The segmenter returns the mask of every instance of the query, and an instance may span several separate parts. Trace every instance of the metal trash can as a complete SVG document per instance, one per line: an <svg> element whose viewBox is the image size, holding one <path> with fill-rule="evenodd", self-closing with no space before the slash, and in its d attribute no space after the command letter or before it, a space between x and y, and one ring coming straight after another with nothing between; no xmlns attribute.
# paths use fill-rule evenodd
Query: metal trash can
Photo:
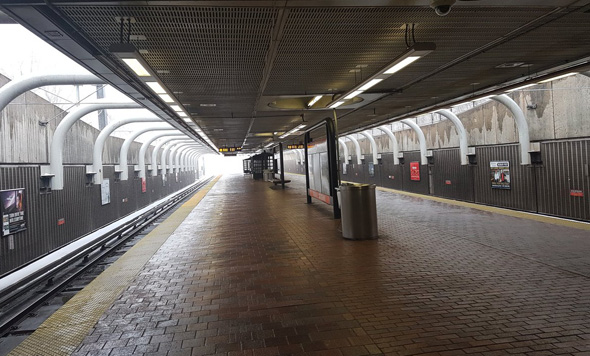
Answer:
<svg viewBox="0 0 590 356"><path fill-rule="evenodd" d="M274 179L274 174L273 170L268 169L264 169L266 170L263 170L263 180L266 181L273 181Z"/></svg>
<svg viewBox="0 0 590 356"><path fill-rule="evenodd" d="M370 239L374 239L378 237L375 185L363 184L354 184L346 183L337 188L339 204L341 208L341 214L342 234L344 238L356 240Z"/></svg>

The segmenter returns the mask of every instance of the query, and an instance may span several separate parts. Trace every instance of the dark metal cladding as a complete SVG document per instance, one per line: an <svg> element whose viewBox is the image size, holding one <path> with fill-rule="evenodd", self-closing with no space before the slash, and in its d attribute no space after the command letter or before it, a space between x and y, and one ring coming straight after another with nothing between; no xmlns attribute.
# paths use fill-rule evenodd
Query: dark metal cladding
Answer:
<svg viewBox="0 0 590 356"><path fill-rule="evenodd" d="M520 165L520 149L518 144L494 146L476 147L477 163L474 173L475 183L474 187L475 195L475 202L483 204L528 211L537 211L535 182L533 168ZM510 189L492 189L490 176L491 178L490 161L509 161L510 169Z"/></svg>
<svg viewBox="0 0 590 356"><path fill-rule="evenodd" d="M403 165L394 165L393 153L382 153L381 168L380 172L382 176L382 186L389 188L400 190L403 190Z"/></svg>
<svg viewBox="0 0 590 356"><path fill-rule="evenodd" d="M172 193L194 182L196 175L192 172L178 172L178 183L175 174L168 174L167 185L163 185L161 176L154 177L148 176L146 193L141 193L141 180L135 178L134 166L129 166L130 179L126 181L116 181L114 166L104 166L104 178L110 179L111 195L111 203L103 206L101 202L101 185L88 185L84 166L64 166L65 189L44 194L40 192L41 184L39 166L0 166L0 190L19 188L26 188L25 209L28 229L13 235L15 249L10 249L9 239L4 237L0 239L0 276L36 259L78 238Z"/></svg>
<svg viewBox="0 0 590 356"><path fill-rule="evenodd" d="M405 191L422 194L429 195L429 184L428 165L420 165L420 181L411 180L410 171L411 162L420 162L420 151L413 151L411 152L404 152L403 177L403 186Z"/></svg>
<svg viewBox="0 0 590 356"><path fill-rule="evenodd" d="M536 168L538 187L539 192L538 199L539 212L547 214L578 219L590 220L590 179L589 175L590 153L590 141L563 141L543 143L541 147L542 157L542 165Z"/></svg>
<svg viewBox="0 0 590 356"><path fill-rule="evenodd" d="M473 173L474 167L467 165L464 166L460 165L460 149L445 149L433 151L434 166L432 168L432 184L434 188L433 195L452 199L474 202L473 185Z"/></svg>

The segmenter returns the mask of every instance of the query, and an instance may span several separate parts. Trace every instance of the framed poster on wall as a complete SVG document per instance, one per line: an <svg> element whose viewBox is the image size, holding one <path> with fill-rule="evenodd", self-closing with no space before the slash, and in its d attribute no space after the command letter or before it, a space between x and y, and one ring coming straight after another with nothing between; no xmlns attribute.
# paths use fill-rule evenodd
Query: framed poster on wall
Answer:
<svg viewBox="0 0 590 356"><path fill-rule="evenodd" d="M491 186L492 189L510 189L510 176L509 161L490 161Z"/></svg>
<svg viewBox="0 0 590 356"><path fill-rule="evenodd" d="M110 191L110 180L108 179L103 179L103 181L101 185L101 199L102 205L105 205L110 203L111 202Z"/></svg>
<svg viewBox="0 0 590 356"><path fill-rule="evenodd" d="M145 178L141 178L141 189L142 193L145 193L147 189L146 184L146 180Z"/></svg>
<svg viewBox="0 0 590 356"><path fill-rule="evenodd" d="M373 162L369 162L368 165L368 171L369 177L374 177L375 175L375 171L374 164Z"/></svg>
<svg viewBox="0 0 590 356"><path fill-rule="evenodd" d="M2 218L2 236L7 236L26 230L25 198L25 188L18 188L20 189L15 189L0 191L0 215Z"/></svg>
<svg viewBox="0 0 590 356"><path fill-rule="evenodd" d="M410 162L410 180L415 181L420 181L420 162L415 161L417 162Z"/></svg>

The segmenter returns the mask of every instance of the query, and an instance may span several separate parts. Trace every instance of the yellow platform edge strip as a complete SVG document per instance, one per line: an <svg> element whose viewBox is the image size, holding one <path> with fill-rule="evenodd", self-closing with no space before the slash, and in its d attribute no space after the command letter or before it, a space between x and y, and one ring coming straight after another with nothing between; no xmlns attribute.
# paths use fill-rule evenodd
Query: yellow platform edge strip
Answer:
<svg viewBox="0 0 590 356"><path fill-rule="evenodd" d="M579 221L570 220L566 218L555 217L528 212L512 210L504 208L496 207L473 203L466 202L438 197L409 192L388 188L378 186L376 189L383 191L430 200L452 205L465 207L514 217L519 218L526 219L562 226L588 231L590 231L590 223ZM294 173L287 173L295 175L304 176L304 174ZM356 183L354 182L341 180L344 183Z"/></svg>
<svg viewBox="0 0 590 356"><path fill-rule="evenodd" d="M164 221L155 228L95 279L66 303L49 318L32 334L11 352L8 356L68 356L76 350L102 315L129 285L144 266L206 195L219 179L219 175L182 205Z"/></svg>
<svg viewBox="0 0 590 356"><path fill-rule="evenodd" d="M590 223L568 220L564 218L554 217L532 213L478 204L454 200L426 195L381 187L377 187L378 190L420 198L452 205L470 208L504 215L513 217L526 219L557 225L578 229L590 231Z"/></svg>

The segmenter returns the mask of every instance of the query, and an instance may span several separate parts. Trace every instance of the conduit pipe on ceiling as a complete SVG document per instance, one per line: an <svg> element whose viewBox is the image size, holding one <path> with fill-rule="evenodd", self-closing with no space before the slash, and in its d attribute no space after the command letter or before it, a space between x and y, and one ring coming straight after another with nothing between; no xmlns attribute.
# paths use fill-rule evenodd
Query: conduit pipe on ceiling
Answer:
<svg viewBox="0 0 590 356"><path fill-rule="evenodd" d="M368 140L369 140L371 147L373 159L373 163L374 165L378 165L378 158L377 145L371 133L366 131L361 132L361 134Z"/></svg>
<svg viewBox="0 0 590 356"><path fill-rule="evenodd" d="M469 165L468 151L468 147L467 136L466 131L462 123L456 115L450 111L445 109L435 112L443 116L444 116L452 122L455 126L457 130L459 135L460 151L461 165Z"/></svg>
<svg viewBox="0 0 590 356"><path fill-rule="evenodd" d="M104 84L103 80L93 75L74 75L70 74L58 75L45 75L35 74L16 79L11 81L0 88L0 112L13 100L20 95L30 90L40 87L54 85L72 85L95 84Z"/></svg>
<svg viewBox="0 0 590 356"><path fill-rule="evenodd" d="M380 130L386 134L389 138L391 143L393 158L394 165L399 165L399 149L397 140L395 136L392 131L388 128L383 126L375 128L379 130Z"/></svg>
<svg viewBox="0 0 590 356"><path fill-rule="evenodd" d="M427 157L426 155L427 151L426 146L426 140L423 132L419 126L416 123L409 119L404 119L399 122L401 122L411 127L416 133L418 137L419 141L420 149L421 165L427 165L428 163Z"/></svg>
<svg viewBox="0 0 590 356"><path fill-rule="evenodd" d="M126 118L110 123L102 130L100 132L94 144L93 155L93 162L89 169L93 172L95 172L93 179L93 184L102 184L103 180L103 166L102 155L107 138L118 128L124 125L131 123L146 122L146 123L155 122L162 122L162 120L158 118L147 118Z"/></svg>
<svg viewBox="0 0 590 356"><path fill-rule="evenodd" d="M345 137L352 141L355 147L357 162L358 166L362 164L362 155L360 146L357 139L353 136L351 135L345 136Z"/></svg>
<svg viewBox="0 0 590 356"><path fill-rule="evenodd" d="M502 94L491 98L507 107L512 113L517 126L518 133L519 137L520 149L520 157L521 165L527 165L531 164L529 152L530 148L530 142L528 124L525 117L524 113L515 101L505 94Z"/></svg>
<svg viewBox="0 0 590 356"><path fill-rule="evenodd" d="M61 121L54 132L50 149L49 169L42 168L42 176L52 176L50 185L52 190L62 190L64 185L63 164L63 152L65 137L67 133L74 124L85 115L93 111L109 109L132 109L141 108L140 104L132 103L112 103L100 102L79 107L65 116Z"/></svg>
<svg viewBox="0 0 590 356"><path fill-rule="evenodd" d="M134 132L125 140L121 148L119 158L119 165L115 168L120 171L120 180L124 181L128 180L129 176L128 171L128 152L132 143L141 135L147 132L154 131L175 131L178 129L171 127L148 127L141 129Z"/></svg>

